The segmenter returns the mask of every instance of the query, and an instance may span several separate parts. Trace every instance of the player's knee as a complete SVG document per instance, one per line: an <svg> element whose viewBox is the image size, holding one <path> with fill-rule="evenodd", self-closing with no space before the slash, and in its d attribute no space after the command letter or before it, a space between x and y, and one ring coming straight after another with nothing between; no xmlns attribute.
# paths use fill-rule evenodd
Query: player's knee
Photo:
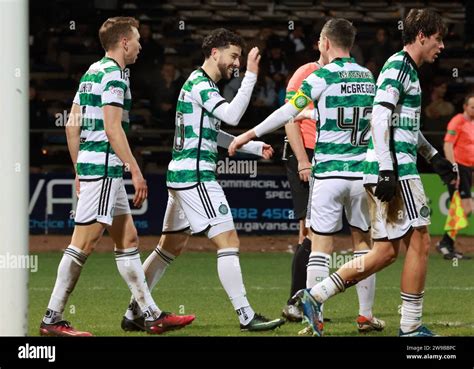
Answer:
<svg viewBox="0 0 474 369"><path fill-rule="evenodd" d="M228 247L233 248L240 248L240 241L236 233L235 236L233 236L229 237L228 246Z"/></svg>
<svg viewBox="0 0 474 369"><path fill-rule="evenodd" d="M138 247L139 245L139 238L137 232L135 231L136 232L127 235L125 240L124 243L124 248L129 248Z"/></svg>
<svg viewBox="0 0 474 369"><path fill-rule="evenodd" d="M417 248L419 254L424 254L422 255L428 256L431 245L430 240L429 232L427 227L423 227L415 230L420 233L420 235L418 239L420 241L410 244L410 247L416 247L416 250Z"/></svg>
<svg viewBox="0 0 474 369"><path fill-rule="evenodd" d="M227 247L232 248L239 248L240 246L240 241L236 231L234 230L233 230L227 233L227 239L226 241Z"/></svg>
<svg viewBox="0 0 474 369"><path fill-rule="evenodd" d="M396 261L398 254L398 252L393 248L387 248L383 250L379 250L379 255L381 262L385 267L392 264Z"/></svg>
<svg viewBox="0 0 474 369"><path fill-rule="evenodd" d="M189 235L185 234L163 234L160 239L159 244L160 248L170 253L175 256L179 256L182 252L186 245Z"/></svg>
<svg viewBox="0 0 474 369"><path fill-rule="evenodd" d="M98 243L100 239L100 237L93 237L95 238L90 238L85 241L81 248L83 253L87 254L85 255L90 255L94 250Z"/></svg>
<svg viewBox="0 0 474 369"><path fill-rule="evenodd" d="M423 239L421 247L421 251L427 258L428 256L430 251L431 245L429 237L428 238L424 239L426 238Z"/></svg>

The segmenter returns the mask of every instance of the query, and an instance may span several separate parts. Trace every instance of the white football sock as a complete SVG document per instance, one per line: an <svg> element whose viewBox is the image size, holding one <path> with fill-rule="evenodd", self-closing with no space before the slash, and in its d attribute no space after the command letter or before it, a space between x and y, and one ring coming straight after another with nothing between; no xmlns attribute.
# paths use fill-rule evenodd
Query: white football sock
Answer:
<svg viewBox="0 0 474 369"><path fill-rule="evenodd" d="M139 306L145 317L145 320L154 320L159 317L161 311L157 306L154 301L147 285L143 268L138 250L135 246L131 248L123 249L115 249L116 264L120 274L127 284L132 294Z"/></svg>
<svg viewBox="0 0 474 369"><path fill-rule="evenodd" d="M48 304L48 308L44 317L43 321L48 324L53 324L63 319L62 316L64 308L69 296L73 290L81 273L83 264L87 261L87 255L82 250L70 244L65 250L62 258L59 264L57 272L57 276L54 288Z"/></svg>
<svg viewBox="0 0 474 369"><path fill-rule="evenodd" d="M311 288L329 276L329 267L331 255L321 252L311 252L308 263L307 270L307 276L306 287ZM320 308L321 314L323 311L324 305L321 305ZM322 314L320 318L322 319Z"/></svg>
<svg viewBox="0 0 474 369"><path fill-rule="evenodd" d="M152 253L148 257L143 264L146 280L150 291L150 293L164 274L168 266L174 260L176 256L162 249L159 244ZM136 319L143 315L137 304L133 296L132 297L129 306L125 314L125 318L132 320Z"/></svg>
<svg viewBox="0 0 474 369"><path fill-rule="evenodd" d="M307 268L307 278L306 287L311 288L318 283L322 281L329 276L329 271L330 255L322 252L311 252L308 263Z"/></svg>
<svg viewBox="0 0 474 369"><path fill-rule="evenodd" d="M255 314L247 299L240 266L238 248L227 248L218 250L217 255L217 264L218 274L222 285L239 317L240 324L247 325L252 320Z"/></svg>
<svg viewBox="0 0 474 369"><path fill-rule="evenodd" d="M401 316L400 327L403 333L407 333L412 331L418 328L421 324L424 291L418 294L410 294L401 292L402 303Z"/></svg>
<svg viewBox="0 0 474 369"><path fill-rule="evenodd" d="M376 275L372 274L363 280L359 281L356 285L356 287L359 303L359 315L363 316L370 319L372 318L372 309L374 302L375 293ZM360 257L368 253L371 250L363 250L354 252L354 257Z"/></svg>
<svg viewBox="0 0 474 369"><path fill-rule="evenodd" d="M310 293L318 302L323 303L331 297L340 292L343 292L345 289L344 282L342 278L336 273L332 274L321 282L317 284L311 288Z"/></svg>

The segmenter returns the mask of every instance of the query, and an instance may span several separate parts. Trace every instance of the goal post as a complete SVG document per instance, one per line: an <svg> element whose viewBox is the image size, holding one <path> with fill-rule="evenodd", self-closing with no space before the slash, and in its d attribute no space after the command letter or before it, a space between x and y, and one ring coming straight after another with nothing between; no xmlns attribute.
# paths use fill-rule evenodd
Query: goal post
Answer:
<svg viewBox="0 0 474 369"><path fill-rule="evenodd" d="M0 207L0 336L23 336L27 334L28 291L29 259L28 242L29 158L29 67L28 0L0 0L0 44L2 48L0 56L0 192L2 200Z"/></svg>

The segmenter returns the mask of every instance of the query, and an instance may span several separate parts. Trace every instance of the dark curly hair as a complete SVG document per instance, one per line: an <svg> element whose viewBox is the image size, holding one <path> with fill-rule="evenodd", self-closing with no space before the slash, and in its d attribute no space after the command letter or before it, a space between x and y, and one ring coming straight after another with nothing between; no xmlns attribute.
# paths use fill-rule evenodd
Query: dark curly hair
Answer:
<svg viewBox="0 0 474 369"><path fill-rule="evenodd" d="M416 39L417 36L421 31L427 38L439 32L443 38L447 32L447 28L443 21L441 16L437 12L429 8L424 9L411 9L408 14L403 23L403 30L402 34L403 44L405 45L413 43Z"/></svg>
<svg viewBox="0 0 474 369"><path fill-rule="evenodd" d="M231 45L237 46L244 50L245 44L241 36L233 32L223 28L219 28L210 32L210 34L205 37L202 44L202 51L206 60L211 54L212 48L227 48Z"/></svg>

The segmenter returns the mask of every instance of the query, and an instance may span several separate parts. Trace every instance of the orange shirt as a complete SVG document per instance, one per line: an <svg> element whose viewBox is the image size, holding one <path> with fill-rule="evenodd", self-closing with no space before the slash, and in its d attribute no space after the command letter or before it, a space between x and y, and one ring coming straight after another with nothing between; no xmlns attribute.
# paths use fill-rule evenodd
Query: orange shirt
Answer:
<svg viewBox="0 0 474 369"><path fill-rule="evenodd" d="M312 73L321 67L315 62L311 62L304 65L297 69L291 78L288 84L286 92L286 102L299 90L304 79L305 79ZM303 142L305 147L313 150L315 149L316 135L316 121L309 119L305 119L297 122L300 126ZM309 106L310 110L315 107L312 101Z"/></svg>
<svg viewBox="0 0 474 369"><path fill-rule="evenodd" d="M448 124L447 131L444 140L446 142L452 142L454 146L454 157L456 162L462 165L470 167L474 167L474 121L467 120L465 115L460 113L453 117Z"/></svg>

